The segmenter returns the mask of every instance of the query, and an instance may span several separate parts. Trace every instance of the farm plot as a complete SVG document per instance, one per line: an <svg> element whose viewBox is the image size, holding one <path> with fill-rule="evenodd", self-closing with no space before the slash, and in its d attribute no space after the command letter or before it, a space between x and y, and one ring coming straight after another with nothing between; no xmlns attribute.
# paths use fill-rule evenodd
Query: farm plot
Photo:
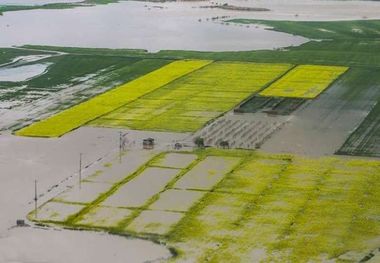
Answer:
<svg viewBox="0 0 380 263"><path fill-rule="evenodd" d="M176 169L158 168L146 168L143 172L123 186L121 187L112 195L103 202L102 205L107 206L117 207L134 208L143 206L147 201L162 190L180 171Z"/></svg>
<svg viewBox="0 0 380 263"><path fill-rule="evenodd" d="M171 62L170 64L141 77L116 88L112 90L97 96L87 101L59 113L47 119L35 123L16 132L17 135L43 137L58 137L74 129L79 127L100 116L108 113L162 86L180 77L204 66L210 63L210 61L192 60Z"/></svg>
<svg viewBox="0 0 380 263"><path fill-rule="evenodd" d="M156 200L160 200L149 209L154 210L157 220L163 220L160 211L165 214L165 207L172 211L167 213L177 215L173 218L179 219L183 217L183 212L188 210L190 205L202 197L202 192L189 192L178 190L167 191L162 197L160 193L164 191L178 179L192 163L197 162L198 155L187 153L166 153L155 156L146 160L147 153L142 157L140 153L137 158L146 161L145 163L137 162L131 153L123 157L123 162L119 164L113 164L100 171L95 171L93 175L83 180L80 189L78 186L64 192L38 208L37 218L32 211L30 218L37 221L62 223L70 225L76 225L107 228L125 228L125 220L129 221L138 216L142 218L135 227L141 228L146 214L151 214L147 211L140 216L140 212ZM167 205L165 200L177 197L177 202ZM108 178L108 174L120 174ZM156 217L149 217L151 221Z"/></svg>
<svg viewBox="0 0 380 263"><path fill-rule="evenodd" d="M373 110L369 114L360 125L349 137L343 145L338 151L337 154L355 155L359 155L376 157L380 157L380 103L377 103Z"/></svg>
<svg viewBox="0 0 380 263"><path fill-rule="evenodd" d="M255 156L245 161L202 199L174 229L169 235L170 244L179 250L179 261L214 262L317 262L333 260L339 262L357 262L364 258L367 253L378 247L377 239L380 233L380 225L375 215L379 212L377 203L380 199L378 192L380 163L376 161L347 160L331 158L315 159L305 159L293 156Z"/></svg>
<svg viewBox="0 0 380 263"><path fill-rule="evenodd" d="M289 118L288 116L277 116L270 118L265 114L261 113L257 113L253 116L234 114L226 115L207 125L198 132L194 134L194 138L199 137L203 139L206 146L212 146L226 148L253 149L260 148L263 143L268 139L277 131L281 129L287 122Z"/></svg>
<svg viewBox="0 0 380 263"><path fill-rule="evenodd" d="M289 115L302 105L307 99L293 98L275 97L255 96L250 99L235 109L234 108L234 112L239 113L252 113L261 112L278 115Z"/></svg>
<svg viewBox="0 0 380 263"><path fill-rule="evenodd" d="M349 69L347 67L329 66L305 65L301 65L294 68L283 77L271 85L259 94L262 96L277 97L287 97L311 99L316 97L331 85L330 84L334 81L341 75Z"/></svg>
<svg viewBox="0 0 380 263"><path fill-rule="evenodd" d="M286 72L291 66L287 64L266 64L231 62L215 62L199 70L193 72L171 83L144 96L139 99L93 121L91 125L99 126L118 127L124 127L141 130L151 130L183 132L193 132L201 128L204 124L231 109L240 102L261 89L266 85ZM225 72L229 72L227 76Z"/></svg>
<svg viewBox="0 0 380 263"><path fill-rule="evenodd" d="M310 262L332 261L337 262L359 262L370 252L378 248L378 237L380 233L380 225L378 220L380 195L380 162L372 160L343 159L335 157L327 157L315 159L289 155L273 155L248 151L211 149L193 152L198 158L178 174L157 192L154 196L137 207L125 208L104 206L99 200L85 206L51 201L40 208L38 220L31 214L31 219L49 223L58 223L71 227L79 226L94 229L112 230L117 233L126 233L162 241L177 250L177 256L172 260L196 262ZM137 178L153 168L158 160L173 160L170 153L164 153L154 158L132 178ZM204 180L196 177L211 175L205 169L214 169L208 165L216 164L219 170L214 174L220 178L205 187ZM110 191L102 200L112 197L117 191ZM133 180L127 180L122 184L127 185Z"/></svg>

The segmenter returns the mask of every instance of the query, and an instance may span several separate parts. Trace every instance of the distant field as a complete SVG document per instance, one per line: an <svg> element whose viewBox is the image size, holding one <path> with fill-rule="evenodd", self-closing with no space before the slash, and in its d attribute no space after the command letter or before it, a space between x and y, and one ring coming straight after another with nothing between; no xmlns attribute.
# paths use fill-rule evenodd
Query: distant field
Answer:
<svg viewBox="0 0 380 263"><path fill-rule="evenodd" d="M204 66L210 63L210 61L195 61L177 61L170 64L141 77L91 99L59 113L47 119L35 123L16 132L17 135L25 136L48 137L58 137L74 129L79 127L100 116L110 112L138 98L143 95L148 93L180 77Z"/></svg>
<svg viewBox="0 0 380 263"><path fill-rule="evenodd" d="M208 150L189 153L162 153L135 171L130 171L113 184L100 183L97 178L107 174L107 167L91 176L82 183L82 190L70 189L38 208L38 218L32 211L28 217L41 223L58 224L73 228L96 229L147 238L162 242L175 249L178 255L172 261L207 262L318 262L332 260L336 262L359 262L371 251L378 248L378 236L380 232L378 221L380 194L380 161L331 158L312 159L289 155L272 155L248 151L236 151Z"/></svg>
<svg viewBox="0 0 380 263"><path fill-rule="evenodd" d="M11 62L14 59L21 56L38 55L45 55L51 53L49 52L38 51L18 49L10 48L0 48L0 65L3 64Z"/></svg>
<svg viewBox="0 0 380 263"><path fill-rule="evenodd" d="M272 81L279 77L292 67L288 64L266 64L235 62L216 62L181 78L151 93L144 96L139 99L93 121L91 125L99 126L118 127L123 127L135 129L172 131L179 132L193 132L200 128L207 122L227 111L231 109L243 100L264 87Z"/></svg>
<svg viewBox="0 0 380 263"><path fill-rule="evenodd" d="M311 99L316 97L328 87L335 80L349 68L343 67L324 66L308 65L300 65L293 69L280 79L258 94L263 96L276 97L304 98Z"/></svg>

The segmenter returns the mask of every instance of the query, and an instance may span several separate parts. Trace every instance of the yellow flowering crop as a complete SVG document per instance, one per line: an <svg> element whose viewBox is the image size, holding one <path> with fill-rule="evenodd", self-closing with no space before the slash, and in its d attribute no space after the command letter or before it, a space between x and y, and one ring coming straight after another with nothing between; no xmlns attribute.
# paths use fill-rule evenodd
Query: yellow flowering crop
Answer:
<svg viewBox="0 0 380 263"><path fill-rule="evenodd" d="M264 86L280 76L292 66L288 64L268 64L237 62L214 62L175 81L142 97L139 99L120 108L113 112L103 116L91 123L92 125L114 127L125 127L144 130L156 130L182 132L193 132L200 128L209 121L234 107L253 93L257 92Z"/></svg>
<svg viewBox="0 0 380 263"><path fill-rule="evenodd" d="M176 79L193 71L203 67L212 62L204 60L184 60L173 62L144 76L122 85L112 90L97 96L87 101L59 113L51 117L33 124L16 132L16 135L42 137L58 137L89 122L122 106L162 86L167 84Z"/></svg>
<svg viewBox="0 0 380 263"><path fill-rule="evenodd" d="M280 97L306 98L308 99L315 98L328 87L335 80L341 75L349 69L347 67L333 66L305 65L299 65L288 73L259 94L263 96Z"/></svg>

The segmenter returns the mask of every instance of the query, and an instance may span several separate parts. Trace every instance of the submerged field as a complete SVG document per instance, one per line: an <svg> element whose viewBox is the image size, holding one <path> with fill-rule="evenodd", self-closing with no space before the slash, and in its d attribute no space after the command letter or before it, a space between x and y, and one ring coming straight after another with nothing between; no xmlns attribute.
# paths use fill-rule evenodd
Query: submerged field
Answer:
<svg viewBox="0 0 380 263"><path fill-rule="evenodd" d="M292 262L321 261L333 259L337 262L357 262L378 246L377 240L380 230L377 218L378 212L380 163L376 161L335 158L310 159L291 155L271 155L247 151L206 150L189 153L162 153L135 170L126 173L113 183L102 183L97 178L106 176L108 167L101 173L96 173L83 182L81 190L75 189L69 190L39 207L37 217L31 211L30 218L41 223L58 224L73 228L102 229L115 233L137 236L161 241L174 248L178 254L173 260L224 262L281 262L288 261Z"/></svg>

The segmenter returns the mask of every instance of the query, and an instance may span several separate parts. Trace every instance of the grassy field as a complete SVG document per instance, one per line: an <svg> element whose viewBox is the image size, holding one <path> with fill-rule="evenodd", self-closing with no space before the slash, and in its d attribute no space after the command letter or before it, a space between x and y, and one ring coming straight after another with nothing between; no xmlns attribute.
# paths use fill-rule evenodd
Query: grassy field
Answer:
<svg viewBox="0 0 380 263"><path fill-rule="evenodd" d="M46 72L33 78L17 82L0 82L0 108L10 108L23 112L21 115L14 115L15 119L9 124L0 128L20 129L30 122L46 118L57 112L61 111L78 104L106 91L122 84L130 81L168 64L173 60L159 59L146 59L134 57L100 56L92 56L75 54L61 55L54 54L55 56L31 62L21 61L8 66L16 69L22 66L34 66L44 64L48 65ZM42 54L44 53L24 50L21 52L15 52L19 49L0 49L6 55L2 56L11 59L20 55L25 55ZM29 107L31 100L34 104L33 110L25 109Z"/></svg>
<svg viewBox="0 0 380 263"><path fill-rule="evenodd" d="M345 72L348 68L344 67L321 66L311 65L300 65L293 69L280 79L258 94L263 96L276 97L283 97L300 98L311 99L316 97L331 85L331 83L336 80L339 76Z"/></svg>
<svg viewBox="0 0 380 263"><path fill-rule="evenodd" d="M210 61L197 61L177 61L172 63L116 88L59 113L47 119L35 123L16 132L17 135L25 136L48 137L58 137L95 119L139 98L145 94L149 93L162 86L180 77L204 66L210 63Z"/></svg>
<svg viewBox="0 0 380 263"><path fill-rule="evenodd" d="M27 50L11 48L0 48L0 65L4 64L9 63L14 59L21 56L38 55L43 55L48 54L51 52L46 52L34 50Z"/></svg>
<svg viewBox="0 0 380 263"><path fill-rule="evenodd" d="M292 67L287 64L268 64L225 62L216 62L183 77L151 93L144 96L139 99L93 121L91 125L113 127L125 127L134 129L185 132L193 132L199 129L206 123L216 117L231 109L243 100L264 87L269 83L279 77ZM228 71L228 75L224 74Z"/></svg>
<svg viewBox="0 0 380 263"><path fill-rule="evenodd" d="M103 188L98 185L86 185L81 195L70 195L70 190L40 206L37 219L32 211L29 216L32 220L49 224L60 224L72 228L99 229L121 234L137 236L163 242L175 249L177 255L172 261L211 262L318 262L333 259L337 262L358 262L372 250L377 248L380 231L378 220L380 195L380 161L347 159L327 157L312 159L289 155L272 155L248 151L203 150L192 153L162 153L151 160L113 185L107 185ZM147 187L153 179L155 186L148 191L135 191ZM94 189L92 199L84 199L89 188Z"/></svg>
<svg viewBox="0 0 380 263"><path fill-rule="evenodd" d="M65 55L55 56L36 61L36 62L25 63L22 65L29 65L45 63L50 65L46 73L31 79L14 83L10 82L1 84L9 87L16 86L25 85L30 89L37 89L46 91L50 89L57 91L65 85L73 85L81 83L86 76L97 77L94 75L101 74L103 76L101 85L110 84L106 82L107 78L105 77L107 74L112 72L112 77L109 82L125 82L134 79L134 78L166 64L173 60L157 59L144 59L135 57L111 56L100 56L102 55L93 56L74 54ZM30 55L26 50L25 54Z"/></svg>

